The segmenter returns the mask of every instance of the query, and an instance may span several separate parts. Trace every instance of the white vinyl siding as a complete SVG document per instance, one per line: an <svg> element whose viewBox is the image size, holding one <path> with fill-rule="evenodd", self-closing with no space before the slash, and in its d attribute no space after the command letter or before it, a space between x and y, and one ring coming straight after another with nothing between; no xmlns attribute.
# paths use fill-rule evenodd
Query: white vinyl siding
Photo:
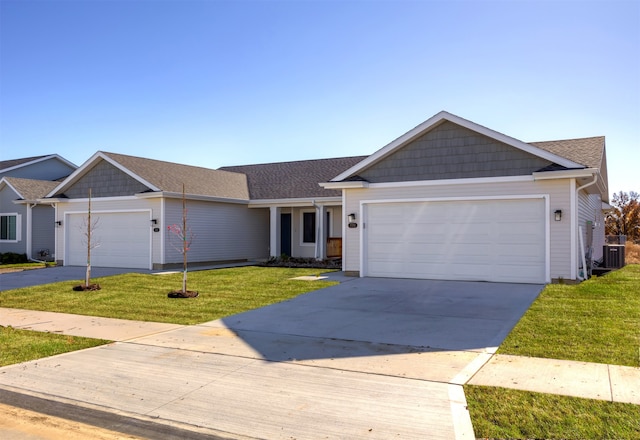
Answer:
<svg viewBox="0 0 640 440"><path fill-rule="evenodd" d="M55 220L53 207L49 205L37 205L32 208L31 221L31 228L32 240L31 254L33 258L40 259L51 259L55 251ZM49 255L44 255L43 251L47 251Z"/></svg>
<svg viewBox="0 0 640 440"><path fill-rule="evenodd" d="M422 182L403 184L384 184L372 185L368 188L345 189L343 213L356 212L362 220L362 204L372 200L378 201L407 199L463 198L512 196L521 195L546 195L549 204L550 218L556 209L563 210L563 221L556 222L549 218L549 232L550 244L549 255L550 275L552 279L562 278L571 280L571 224L570 220L571 206L570 179L550 181L534 181L530 179L516 179L512 181L492 182L488 179L477 179L469 183ZM361 240L362 222L358 221L358 228L345 228L345 253L343 257L343 270L348 271L360 272L360 256Z"/></svg>
<svg viewBox="0 0 640 440"><path fill-rule="evenodd" d="M578 195L578 226L582 227L582 237L586 253L588 244L587 241L587 222L592 222L593 228L593 259L596 260L602 258L603 252L602 245L603 247L605 239L604 234L604 217L602 211L602 203L599 195L595 194L587 194L583 189ZM578 255L580 255L580 248L578 248ZM579 241L577 246L580 246Z"/></svg>
<svg viewBox="0 0 640 440"><path fill-rule="evenodd" d="M187 200L187 227L193 232L194 236L188 255L188 262L207 262L237 260L247 260L267 258L269 254L269 210L265 208L250 209L244 204L209 202ZM175 238L166 230L169 225L182 223L182 199L165 199L164 245L166 257L164 263L169 264L182 262L182 256L175 247Z"/></svg>

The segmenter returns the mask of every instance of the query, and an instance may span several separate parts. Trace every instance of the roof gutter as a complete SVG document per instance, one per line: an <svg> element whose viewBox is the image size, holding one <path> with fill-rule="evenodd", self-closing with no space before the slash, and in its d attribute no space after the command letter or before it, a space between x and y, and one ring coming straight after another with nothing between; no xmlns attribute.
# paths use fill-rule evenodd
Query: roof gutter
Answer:
<svg viewBox="0 0 640 440"><path fill-rule="evenodd" d="M535 180L545 180L567 178L581 178L590 177L597 174L600 171L596 168L585 168L581 169L573 169L554 171L549 171L533 172L532 175Z"/></svg>
<svg viewBox="0 0 640 440"><path fill-rule="evenodd" d="M369 182L365 181L333 181L329 182L323 182L318 184L325 189L338 189L359 188L365 188L369 186Z"/></svg>
<svg viewBox="0 0 640 440"><path fill-rule="evenodd" d="M581 186L576 189L576 193L578 194L580 190L581 190L594 184L598 181L598 174L596 173L593 174L594 179L592 181L585 184Z"/></svg>

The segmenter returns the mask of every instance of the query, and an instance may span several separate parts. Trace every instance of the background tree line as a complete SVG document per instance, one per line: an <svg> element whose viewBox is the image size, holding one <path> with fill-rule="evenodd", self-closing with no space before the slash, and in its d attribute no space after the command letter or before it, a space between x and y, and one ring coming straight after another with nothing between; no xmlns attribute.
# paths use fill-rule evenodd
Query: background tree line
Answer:
<svg viewBox="0 0 640 440"><path fill-rule="evenodd" d="M640 194L634 191L626 192L621 191L613 194L610 204L615 208L607 214L605 220L605 229L607 235L626 235L628 241L640 243Z"/></svg>

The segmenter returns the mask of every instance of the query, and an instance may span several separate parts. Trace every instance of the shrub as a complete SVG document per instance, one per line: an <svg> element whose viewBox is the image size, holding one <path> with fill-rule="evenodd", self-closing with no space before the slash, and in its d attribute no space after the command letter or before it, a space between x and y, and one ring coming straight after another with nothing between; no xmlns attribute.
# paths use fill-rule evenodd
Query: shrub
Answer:
<svg viewBox="0 0 640 440"><path fill-rule="evenodd" d="M10 252L0 254L0 264L13 264L28 263L27 254L21 254Z"/></svg>

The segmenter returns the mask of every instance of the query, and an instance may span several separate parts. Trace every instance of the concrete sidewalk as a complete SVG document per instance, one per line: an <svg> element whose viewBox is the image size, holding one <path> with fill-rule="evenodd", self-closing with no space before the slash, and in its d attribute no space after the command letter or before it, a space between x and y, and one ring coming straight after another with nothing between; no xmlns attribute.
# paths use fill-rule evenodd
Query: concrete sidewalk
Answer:
<svg viewBox="0 0 640 440"><path fill-rule="evenodd" d="M640 405L640 368L633 367L562 360L505 355L498 354L493 356L467 383L473 385L482 385L585 398Z"/></svg>
<svg viewBox="0 0 640 440"><path fill-rule="evenodd" d="M437 381L460 385L467 383L474 385L483 385L602 400L640 405L640 368L572 361L504 355L494 355L487 353L478 355L449 352L424 353L432 362L428 377L421 376L419 368L413 368L406 374L416 379ZM238 355L249 358L260 356L238 338L233 338L235 332L228 330L218 321L197 326L188 326L107 318L28 310L0 308L0 324L14 328L117 341L132 341L138 339L138 343L175 348L180 347L194 351L207 351L198 338L205 331L211 336L217 336L216 352L228 355ZM369 365L361 358L321 360L289 360L294 363L347 370L366 371ZM389 375L396 362L406 363L413 359L410 355L399 353L390 353L386 362L370 373ZM453 378L437 372L438 364L456 364L464 370ZM291 337L286 341L279 341L283 345L310 344L312 339ZM180 333L162 334L184 328Z"/></svg>
<svg viewBox="0 0 640 440"><path fill-rule="evenodd" d="M7 326L20 329L47 332L75 336L109 340L110 341L125 341L177 329L184 326L176 324L137 321L51 312L4 308L0 308L0 325Z"/></svg>
<svg viewBox="0 0 640 440"><path fill-rule="evenodd" d="M442 382L458 385L464 384L492 386L617 402L640 404L640 368L573 361L525 357L508 355L494 355L487 353L476 355L442 351L424 354L424 358L428 357L433 366L425 377L419 368L410 369L405 375L415 379ZM226 330L224 324L219 321L193 326L136 321L17 309L0 308L0 324L15 328L118 341L128 341L168 348L181 347L188 350L206 352L208 347L203 345L200 336L205 332L211 337L216 337L216 352L227 355L238 355L248 358L261 357L238 338L233 337L238 331ZM345 370L367 371L367 363L359 360L367 354L355 352L345 361L338 359L324 360L288 360L293 363ZM397 361L405 364L414 360L409 354L391 353L385 363L370 372L389 376ZM291 337L286 341L277 341L282 345L311 344L312 340L307 337ZM447 365L449 370L454 364L463 371L452 378L446 374ZM348 347L349 343L342 341L344 350L362 350L361 346ZM179 333L171 332L181 328L185 329Z"/></svg>
<svg viewBox="0 0 640 440"><path fill-rule="evenodd" d="M102 428L113 429L131 424L146 424L147 429L156 429L149 438L166 438L167 429L176 432L177 438L192 438L198 433L218 438L368 438L372 439L403 438L423 438L428 432L431 439L474 438L461 386L446 383L458 371L447 361L430 373L443 376L443 382L417 379L389 370L377 372L366 363L383 364L394 356L393 347L333 340L331 349L355 354L354 364L344 370L344 358L332 366L331 359L306 361L273 361L265 358L220 320L193 326L153 327L146 323L118 320L22 310L0 309L0 321L5 325L10 322L26 329L45 331L49 328L61 334L84 335L125 341L0 368L0 403L13 404L17 396L26 396L38 404L53 407L63 405L71 412L98 413ZM274 339L274 352L293 343L318 346L327 344L324 340L291 336L291 340ZM402 355L404 369L424 368L425 359L431 353L417 352ZM469 353L457 367L461 367L479 353Z"/></svg>

